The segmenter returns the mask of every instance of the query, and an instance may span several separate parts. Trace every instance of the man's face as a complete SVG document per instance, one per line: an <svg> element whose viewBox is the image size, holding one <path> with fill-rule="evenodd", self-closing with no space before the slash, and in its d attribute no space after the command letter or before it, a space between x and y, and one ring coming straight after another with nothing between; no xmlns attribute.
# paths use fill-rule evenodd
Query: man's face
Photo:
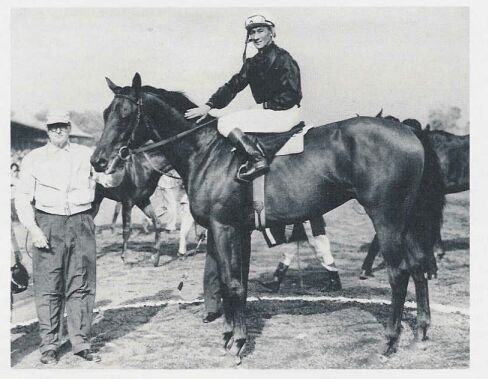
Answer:
<svg viewBox="0 0 488 379"><path fill-rule="evenodd" d="M256 27L251 29L249 35L250 37L253 41L255 47L259 50L270 44L273 38L273 36L270 28L263 26L259 26L261 27Z"/></svg>
<svg viewBox="0 0 488 379"><path fill-rule="evenodd" d="M57 123L59 124L53 124L47 127L48 132L48 136L51 143L56 146L60 148L64 147L67 143L69 139L69 134L71 130L71 125L65 124Z"/></svg>

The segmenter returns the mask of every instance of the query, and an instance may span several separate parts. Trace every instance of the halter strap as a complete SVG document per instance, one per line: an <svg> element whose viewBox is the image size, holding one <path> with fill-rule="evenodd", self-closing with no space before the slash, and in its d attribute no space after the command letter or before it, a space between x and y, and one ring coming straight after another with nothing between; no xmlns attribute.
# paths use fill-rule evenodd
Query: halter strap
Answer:
<svg viewBox="0 0 488 379"><path fill-rule="evenodd" d="M130 149L129 146L132 141L133 134L139 125L140 122L143 117L142 112L142 97L137 99L131 96L123 94L115 94L115 98L123 98L128 100L137 105L137 115L136 124L131 134L131 136L126 146L122 146L119 150L118 155L120 159L126 160L127 158L122 156L122 152L129 151L129 153L133 154L150 151L162 146L175 142L189 134L190 134L215 121L215 119L210 120L196 127L180 133L165 140L160 140L160 141L135 149ZM154 134L160 139L161 137L157 130L151 125L149 125Z"/></svg>

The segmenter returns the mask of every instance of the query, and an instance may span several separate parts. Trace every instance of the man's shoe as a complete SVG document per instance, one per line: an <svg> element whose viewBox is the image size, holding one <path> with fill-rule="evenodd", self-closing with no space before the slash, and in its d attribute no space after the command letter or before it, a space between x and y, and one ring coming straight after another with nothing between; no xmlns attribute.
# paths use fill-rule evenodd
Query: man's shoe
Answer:
<svg viewBox="0 0 488 379"><path fill-rule="evenodd" d="M209 323L214 321L223 315L221 311L218 312L209 312L203 319L203 323Z"/></svg>
<svg viewBox="0 0 488 379"><path fill-rule="evenodd" d="M89 349L84 349L86 350L83 350L74 354L74 355L78 356L87 361L101 362L101 357L96 354L92 353L91 353Z"/></svg>
<svg viewBox="0 0 488 379"><path fill-rule="evenodd" d="M40 359L41 363L48 365L51 364L56 364L58 363L58 359L56 351L52 350L48 350L48 351L43 352Z"/></svg>

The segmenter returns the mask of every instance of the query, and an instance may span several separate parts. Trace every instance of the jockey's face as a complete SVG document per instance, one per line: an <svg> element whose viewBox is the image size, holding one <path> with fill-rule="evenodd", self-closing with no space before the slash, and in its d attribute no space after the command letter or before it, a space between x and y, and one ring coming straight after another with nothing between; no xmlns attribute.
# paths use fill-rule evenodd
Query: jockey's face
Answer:
<svg viewBox="0 0 488 379"><path fill-rule="evenodd" d="M265 26L260 26L251 29L249 34L250 40L251 38L253 42L255 47L259 50L270 44L273 38L273 35L271 29Z"/></svg>

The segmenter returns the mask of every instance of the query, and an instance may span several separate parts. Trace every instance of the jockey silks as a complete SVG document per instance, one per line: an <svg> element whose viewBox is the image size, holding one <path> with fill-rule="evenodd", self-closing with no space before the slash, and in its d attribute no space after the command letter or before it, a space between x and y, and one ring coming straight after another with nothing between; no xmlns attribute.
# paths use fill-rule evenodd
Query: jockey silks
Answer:
<svg viewBox="0 0 488 379"><path fill-rule="evenodd" d="M298 64L287 51L279 47L276 44L272 43L258 51L256 55L246 60L239 73L235 74L228 82L221 87L212 95L207 103L210 107L220 109L228 105L237 94L241 91L249 84L256 103L263 104L264 109L279 110L286 110L299 105L302 98L301 88L300 71Z"/></svg>

